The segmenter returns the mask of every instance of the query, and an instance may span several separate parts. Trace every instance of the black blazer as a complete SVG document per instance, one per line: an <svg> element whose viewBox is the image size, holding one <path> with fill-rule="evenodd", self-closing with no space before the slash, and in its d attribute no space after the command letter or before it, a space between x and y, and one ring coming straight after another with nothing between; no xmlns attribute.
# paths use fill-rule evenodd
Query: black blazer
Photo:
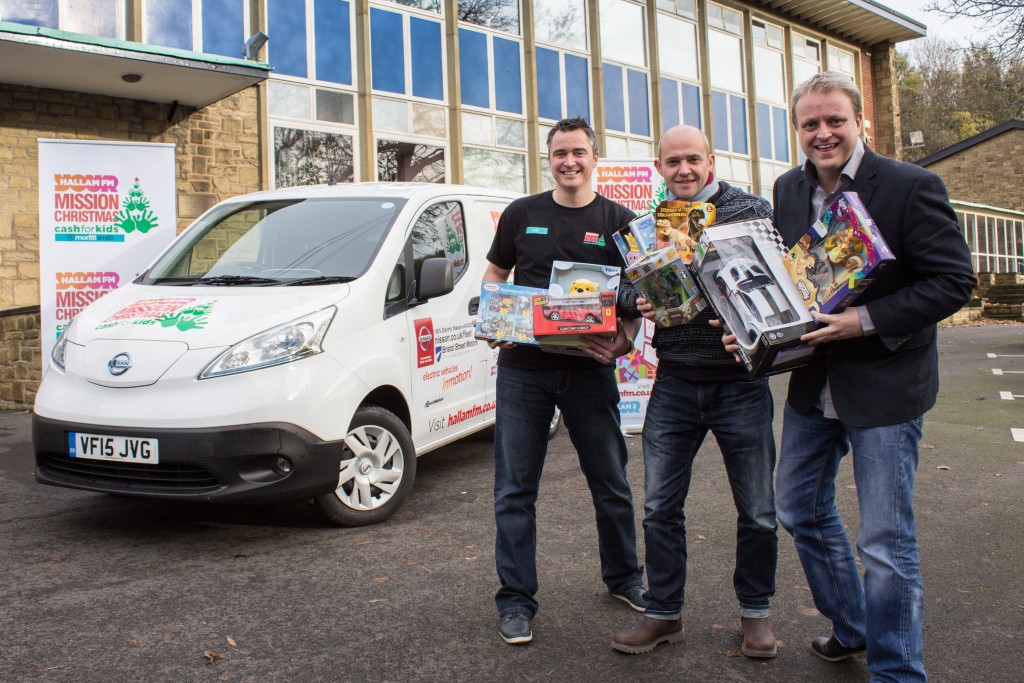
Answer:
<svg viewBox="0 0 1024 683"><path fill-rule="evenodd" d="M853 304L866 306L876 330L875 335L825 344L811 365L792 372L787 400L798 412L807 412L814 406L827 377L834 406L841 421L855 427L888 426L919 417L934 405L938 390L937 322L958 311L970 298L976 282L969 251L941 179L923 168L884 157L865 147L865 155L849 190L858 194L896 258ZM814 222L811 198L813 191L800 165L778 178L773 190L774 222L788 246L793 246Z"/></svg>

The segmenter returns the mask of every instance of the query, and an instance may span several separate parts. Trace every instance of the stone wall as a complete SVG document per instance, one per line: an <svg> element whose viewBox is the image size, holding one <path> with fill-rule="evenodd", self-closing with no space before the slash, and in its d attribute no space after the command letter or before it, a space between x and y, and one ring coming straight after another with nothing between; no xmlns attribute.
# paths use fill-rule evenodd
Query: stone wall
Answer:
<svg viewBox="0 0 1024 683"><path fill-rule="evenodd" d="M927 168L941 177L947 188L950 198L959 200L1017 211L1024 211L1024 193L1020 192L1024 183L1024 128L1011 128L1003 133L931 164Z"/></svg>
<svg viewBox="0 0 1024 683"><path fill-rule="evenodd" d="M34 309L35 325L27 328L26 315L0 317L4 335L0 340L0 408L31 407L41 365L38 330L39 280L38 138L174 143L176 147L176 183L179 232L208 207L231 196L263 189L258 87L250 88L202 109L5 84L0 84L0 301L0 314L16 309ZM33 354L38 369L34 375L21 366ZM8 381L27 382L21 389L9 386ZM31 340L22 335L34 334Z"/></svg>
<svg viewBox="0 0 1024 683"><path fill-rule="evenodd" d="M11 315L0 315L0 410L21 409L31 408L41 378L42 364L42 354L40 348L40 317L38 311L32 312L18 312Z"/></svg>

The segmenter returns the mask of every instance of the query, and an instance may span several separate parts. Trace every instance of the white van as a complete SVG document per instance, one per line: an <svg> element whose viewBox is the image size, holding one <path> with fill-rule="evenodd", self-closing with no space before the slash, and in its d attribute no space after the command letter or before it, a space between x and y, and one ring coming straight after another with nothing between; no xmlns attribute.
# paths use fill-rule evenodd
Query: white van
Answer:
<svg viewBox="0 0 1024 683"><path fill-rule="evenodd" d="M137 279L89 305L60 336L35 402L33 437L39 483L152 498L232 502L258 502L307 498L335 525L374 524L392 515L413 486L417 456L493 424L496 352L472 337L482 275L497 220L515 193L448 185L382 183L292 188L246 195L218 204L188 229Z"/></svg>

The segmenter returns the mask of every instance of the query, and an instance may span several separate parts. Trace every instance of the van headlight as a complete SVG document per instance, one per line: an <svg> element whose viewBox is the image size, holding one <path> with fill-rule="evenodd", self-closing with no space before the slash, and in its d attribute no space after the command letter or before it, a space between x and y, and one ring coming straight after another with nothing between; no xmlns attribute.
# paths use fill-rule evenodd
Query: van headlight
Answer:
<svg viewBox="0 0 1024 683"><path fill-rule="evenodd" d="M321 353L321 343L337 309L332 306L322 310L260 333L236 344L220 355L204 369L198 379L203 379L245 372L290 362Z"/></svg>
<svg viewBox="0 0 1024 683"><path fill-rule="evenodd" d="M63 328L51 352L51 362L53 366L61 372L65 371L65 364L66 350L68 342L69 331L74 323L74 318Z"/></svg>

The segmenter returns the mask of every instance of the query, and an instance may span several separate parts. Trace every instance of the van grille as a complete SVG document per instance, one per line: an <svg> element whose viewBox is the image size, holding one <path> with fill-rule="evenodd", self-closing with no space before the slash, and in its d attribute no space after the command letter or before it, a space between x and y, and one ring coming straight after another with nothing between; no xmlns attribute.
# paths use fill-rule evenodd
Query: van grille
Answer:
<svg viewBox="0 0 1024 683"><path fill-rule="evenodd" d="M47 473L68 483L104 490L123 490L127 492L142 492L207 493L223 488L216 478L204 468L189 464L173 463L152 465L101 461L72 458L65 454L46 453L41 466Z"/></svg>

